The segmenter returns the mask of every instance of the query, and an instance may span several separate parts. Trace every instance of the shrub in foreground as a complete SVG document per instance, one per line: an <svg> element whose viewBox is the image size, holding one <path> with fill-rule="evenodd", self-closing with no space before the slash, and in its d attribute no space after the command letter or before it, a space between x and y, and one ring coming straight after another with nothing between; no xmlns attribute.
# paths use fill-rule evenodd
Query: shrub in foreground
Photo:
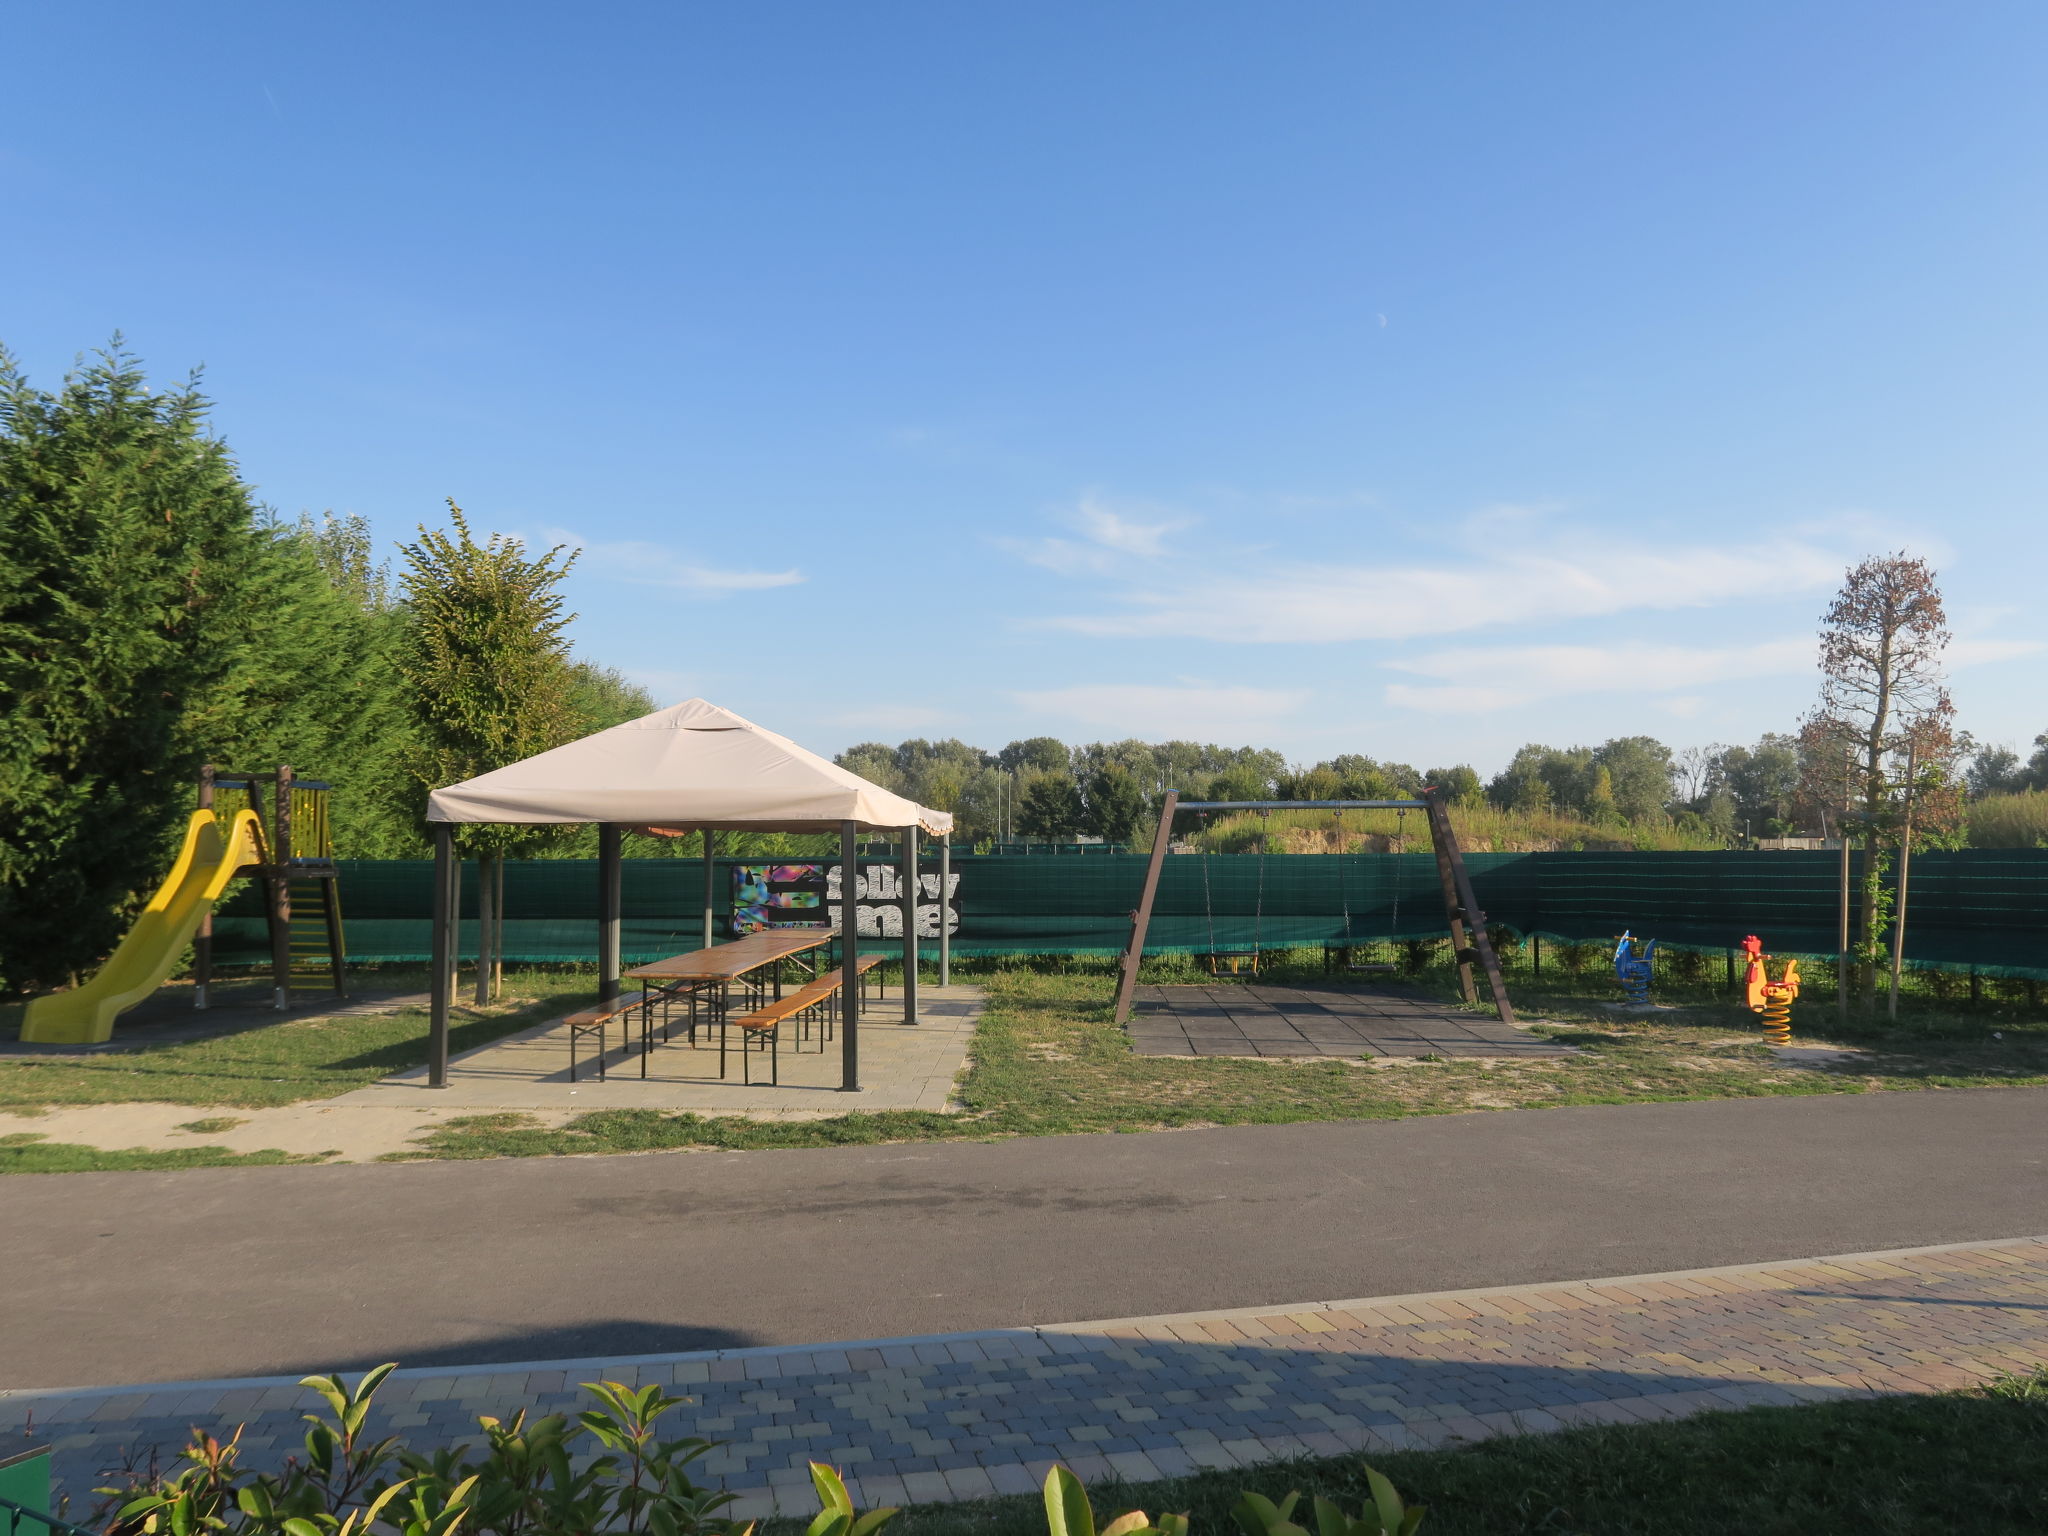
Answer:
<svg viewBox="0 0 2048 1536"><path fill-rule="evenodd" d="M308 1414L303 1456L291 1456L280 1473L255 1472L239 1465L239 1430L225 1441L196 1430L175 1471L97 1490L109 1500L109 1536L367 1536L372 1530L412 1536L588 1536L602 1531L652 1536L750 1536L755 1524L724 1515L736 1496L697 1484L689 1468L716 1443L696 1437L662 1439L657 1422L686 1399L614 1382L584 1383L597 1406L575 1415L480 1417L481 1452L466 1444L419 1453L392 1436L374 1440L364 1432L375 1393L396 1365L369 1370L351 1390L337 1374L301 1380L323 1398L332 1415ZM1188 1516L1131 1511L1099 1527L1084 1487L1071 1470L1055 1466L1043 1487L1048 1536L1189 1536ZM1367 1468L1372 1505L1353 1518L1325 1498L1313 1500L1316 1536L1412 1536L1424 1511L1406 1508L1388 1480ZM900 1512L893 1507L859 1513L837 1471L814 1461L809 1468L821 1508L806 1536L872 1536ZM1247 1536L1310 1536L1292 1517L1300 1496L1291 1493L1279 1503L1246 1492L1233 1512ZM592 1442L600 1454L577 1463Z"/></svg>

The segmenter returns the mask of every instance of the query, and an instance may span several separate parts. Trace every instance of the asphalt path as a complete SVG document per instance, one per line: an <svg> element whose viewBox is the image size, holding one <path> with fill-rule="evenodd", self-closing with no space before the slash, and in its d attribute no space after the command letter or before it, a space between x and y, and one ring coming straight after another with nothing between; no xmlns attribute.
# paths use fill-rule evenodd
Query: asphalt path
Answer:
<svg viewBox="0 0 2048 1536"><path fill-rule="evenodd" d="M0 1387L57 1387L291 1373L397 1360L412 1365L508 1362L878 1337L1592 1277L2048 1233L2048 1089L1982 1089L1481 1113L1429 1118L862 1148L10 1177L0 1184Z"/></svg>

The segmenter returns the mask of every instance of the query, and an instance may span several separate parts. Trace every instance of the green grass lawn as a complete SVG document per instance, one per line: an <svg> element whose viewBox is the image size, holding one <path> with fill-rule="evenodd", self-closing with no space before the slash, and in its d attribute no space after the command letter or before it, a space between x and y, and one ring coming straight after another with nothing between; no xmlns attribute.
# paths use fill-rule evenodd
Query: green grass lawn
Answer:
<svg viewBox="0 0 2048 1536"><path fill-rule="evenodd" d="M213 1038L158 1046L147 1044L86 1056L49 1056L0 1062L0 1111L30 1111L61 1105L150 1102L245 1108L283 1105L337 1095L425 1062L428 1020L423 1008L360 1016L292 1018ZM574 1007L595 994L594 977L575 973L534 971L507 976L504 1002L482 1009L458 1007L451 1025L451 1049L465 1051ZM425 975L375 976L378 989L423 990Z"/></svg>
<svg viewBox="0 0 2048 1536"><path fill-rule="evenodd" d="M1604 974L1510 973L1522 1015L1579 1054L1556 1060L1264 1060L1137 1057L1110 1021L1111 974L1106 960L978 962L960 973L988 988L988 1005L959 1094L964 1113L870 1112L808 1122L767 1122L656 1111L598 1110L555 1129L516 1113L451 1120L407 1156L456 1157L638 1151L683 1147L766 1148L1403 1116L1492 1109L1762 1096L1787 1096L2048 1082L2048 1017L2016 1000L1970 1006L1910 996L1898 1024L1859 1014L1843 1029L1826 991L1802 999L1794 1018L1798 1041L1863 1046L1851 1063L1827 1072L1786 1067L1763 1048L1756 1020L1717 988L1720 977L1660 981L1659 998L1683 1006L1670 1013L1630 1016L1600 1006L1615 997ZM26 1116L61 1105L157 1101L220 1109L277 1106L331 1097L424 1061L427 1021L420 1008L358 1017L299 1017L210 1039L97 1054L0 1062L0 1111ZM589 974L532 970L507 976L507 1002L484 1010L459 1008L451 1042L459 1053L576 1006L593 990ZM238 1155L219 1148L113 1153L33 1140L32 1121L0 1143L0 1171L284 1160L284 1153ZM1268 968L1268 980L1322 982L1319 954L1301 952ZM1205 979L1184 956L1148 961L1147 978L1164 982ZM1454 997L1454 976L1441 967L1420 972L1413 982L1444 998ZM377 986L418 987L423 977L378 976Z"/></svg>
<svg viewBox="0 0 2048 1536"><path fill-rule="evenodd" d="M1841 1032L1827 1003L1802 1002L1794 1027L1805 1044L1828 1039L1869 1048L1848 1070L1820 1071L1784 1067L1763 1046L1756 1019L1705 984L1662 989L1683 1011L1643 1016L1611 1013L1599 1005L1615 996L1597 977L1515 976L1518 1006L1550 1036L1579 1048L1580 1055L1558 1060L1286 1061L1138 1057L1110 1022L1111 980L1106 962L1078 961L1041 968L988 966L970 978L988 987L988 1004L959 1096L966 1113L871 1112L818 1121L773 1123L655 1111L599 1110L554 1130L512 1113L453 1120L423 1144L421 1156L458 1157L645 1150L674 1147L760 1148L1402 1116L1484 1109L2048 1083L2048 1020L2016 1004L1965 1014L1916 1001L1897 1028L1867 1020ZM1321 981L1319 955L1269 970L1269 979ZM1185 959L1148 962L1147 976L1165 982L1197 979ZM1455 995L1452 973L1435 970L1416 979L1443 997Z"/></svg>
<svg viewBox="0 0 2048 1536"><path fill-rule="evenodd" d="M262 1166L323 1162L323 1155L293 1154L274 1149L239 1154L221 1146L203 1145L173 1149L105 1149L71 1143L51 1143L33 1133L0 1133L0 1173L61 1173L119 1171L157 1171L199 1167L232 1166Z"/></svg>
<svg viewBox="0 0 2048 1536"><path fill-rule="evenodd" d="M1601 1427L1488 1441L1459 1450L1393 1453L1370 1458L1410 1505L1426 1505L1422 1536L1854 1536L2004 1536L2048 1527L2048 1375L2006 1380L1983 1390L1706 1414L1663 1424ZM1276 1499L1292 1488L1305 1496L1297 1520L1315 1529L1307 1500L1321 1494L1355 1515L1367 1502L1363 1457L1346 1457L1197 1475L1153 1484L1100 1485L1091 1491L1099 1518L1133 1508L1191 1514L1193 1536L1242 1536L1229 1510L1247 1488ZM886 1527L887 1536L1044 1536L1043 1503L1034 1495L964 1503L912 1506ZM777 1521L767 1536L794 1536L803 1522Z"/></svg>

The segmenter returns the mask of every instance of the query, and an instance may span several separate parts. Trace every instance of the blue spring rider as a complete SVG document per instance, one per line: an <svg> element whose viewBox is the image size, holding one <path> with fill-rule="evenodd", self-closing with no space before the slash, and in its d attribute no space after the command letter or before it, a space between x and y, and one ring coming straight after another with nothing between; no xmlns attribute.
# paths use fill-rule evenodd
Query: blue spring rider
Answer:
<svg viewBox="0 0 2048 1536"><path fill-rule="evenodd" d="M1653 964L1656 940L1637 941L1626 930L1618 940L1614 957L1615 973L1628 1005L1650 1007L1650 989L1653 976ZM1642 947L1639 954L1634 947L1639 943Z"/></svg>

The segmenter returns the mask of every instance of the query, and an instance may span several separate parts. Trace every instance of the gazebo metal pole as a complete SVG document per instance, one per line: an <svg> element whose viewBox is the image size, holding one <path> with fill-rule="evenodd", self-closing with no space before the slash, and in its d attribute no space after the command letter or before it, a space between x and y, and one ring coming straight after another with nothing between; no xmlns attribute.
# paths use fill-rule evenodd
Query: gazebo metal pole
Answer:
<svg viewBox="0 0 2048 1536"><path fill-rule="evenodd" d="M715 832L708 827L703 830L703 876L702 947L706 949L713 947L715 940L714 908L715 904Z"/></svg>
<svg viewBox="0 0 2048 1536"><path fill-rule="evenodd" d="M916 928L918 905L918 826L914 824L903 828L899 899L903 932L904 998L903 1024L910 1025L918 1024L918 973L920 949Z"/></svg>
<svg viewBox="0 0 2048 1536"><path fill-rule="evenodd" d="M453 862L452 826L446 822L434 824L433 919L431 929L430 1024L428 1087L438 1089L446 1087L449 1046L449 1012L453 964L450 941L451 869Z"/></svg>
<svg viewBox="0 0 2048 1536"><path fill-rule="evenodd" d="M950 986L950 913L951 905L950 832L939 840L939 925L938 948L938 983L941 987Z"/></svg>
<svg viewBox="0 0 2048 1536"><path fill-rule="evenodd" d="M604 823L599 826L598 894L599 960L599 1000L606 1003L616 1000L621 990L621 918L622 914L621 853L621 829L617 824Z"/></svg>
<svg viewBox="0 0 2048 1536"><path fill-rule="evenodd" d="M857 910L858 863L855 822L845 821L841 828L841 895L840 918L842 1083L839 1091L859 1092L858 1045L860 982L857 962L859 948Z"/></svg>

